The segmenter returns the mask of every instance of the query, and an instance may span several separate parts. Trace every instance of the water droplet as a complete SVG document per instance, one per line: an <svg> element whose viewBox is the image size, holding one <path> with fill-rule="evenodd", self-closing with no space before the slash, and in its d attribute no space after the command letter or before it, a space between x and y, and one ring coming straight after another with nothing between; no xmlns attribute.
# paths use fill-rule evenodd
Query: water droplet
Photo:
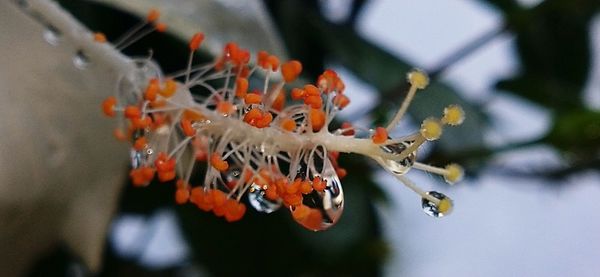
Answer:
<svg viewBox="0 0 600 277"><path fill-rule="evenodd" d="M258 185L252 184L249 190L248 195L248 199L252 207L257 211L267 213L271 213L277 210L281 207L281 200L275 201L269 200L266 196L266 191Z"/></svg>
<svg viewBox="0 0 600 277"><path fill-rule="evenodd" d="M311 178L320 177L327 183L325 190L323 192L313 191L309 194L305 195L303 200L303 204L319 212L321 216L321 221L320 225L308 224L302 220L295 220L300 224L306 228L315 231L320 231L325 230L333 226L338 221L342 214L344 206L344 197L341 183L335 169L327 157L323 162L323 166L321 174L312 174Z"/></svg>
<svg viewBox="0 0 600 277"><path fill-rule="evenodd" d="M46 42L53 46L58 46L60 42L62 35L62 33L55 27L51 25L47 25L45 30L43 32L43 37Z"/></svg>
<svg viewBox="0 0 600 277"><path fill-rule="evenodd" d="M441 201L437 204L425 198L422 199L422 206L423 210L427 215L438 218L445 216L451 213L453 207L453 203L451 199L445 195L439 192L431 191L426 193L427 194Z"/></svg>
<svg viewBox="0 0 600 277"><path fill-rule="evenodd" d="M150 160L153 154L153 150L151 149L145 149L140 151L134 150L136 149L131 149L130 153L131 163L132 168L135 169L145 166L150 164Z"/></svg>
<svg viewBox="0 0 600 277"><path fill-rule="evenodd" d="M408 172L413 165L416 159L416 152L413 152L403 159L399 161L393 160L382 159L383 163L387 168L390 171L394 174L402 175ZM405 141L397 144L385 145L380 147L385 153L392 154L399 154L403 151L413 143L413 141Z"/></svg>
<svg viewBox="0 0 600 277"><path fill-rule="evenodd" d="M83 70L87 68L90 64L90 60L89 58L83 51L79 50L78 50L73 59L73 62L76 68Z"/></svg>

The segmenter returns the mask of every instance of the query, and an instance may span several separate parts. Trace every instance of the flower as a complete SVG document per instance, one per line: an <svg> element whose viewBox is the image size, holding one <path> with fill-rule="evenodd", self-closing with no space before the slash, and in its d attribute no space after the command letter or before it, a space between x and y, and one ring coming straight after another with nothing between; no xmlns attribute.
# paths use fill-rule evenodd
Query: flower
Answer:
<svg viewBox="0 0 600 277"><path fill-rule="evenodd" d="M207 64L193 65L193 55L201 46L205 34L199 33L191 37L189 61L183 73L166 75L149 59L136 59L138 72L129 72L125 78L136 91L118 91L101 105L104 113L119 120L118 134L126 134L132 143L132 176L135 186L146 186L156 173L160 181L165 183L177 178L176 203L183 204L189 202L230 222L240 220L247 211L242 196L248 195L249 202L256 210L269 213L284 205L290 211L293 219L308 229L316 231L324 230L334 225L340 218L344 205L343 191L340 179L346 172L337 161L340 152L369 156L420 196L435 216L442 216L450 211L453 203L441 193L423 191L404 176L412 167L441 175L451 184L462 178L462 168L455 164L440 168L415 162L416 152L425 142L439 139L445 125L458 126L464 119L464 112L456 104L446 108L441 119L432 117L425 120L418 131L405 137L391 138L388 134L403 117L418 90L426 88L429 81L425 72L415 70L408 73L407 78L411 85L406 98L388 125L370 130L362 130L346 123L339 129L329 129L336 115L350 103L350 99L344 94L345 84L334 70L325 70L314 83L297 86L297 81L302 71L302 62L294 60L281 62L279 58L265 51L259 51L253 58L250 52L234 43L226 43L220 56L214 61ZM197 162L208 164L201 181L193 180ZM153 10L143 24L155 24L159 17ZM126 38L118 41L118 49L133 42ZM252 78L262 80L257 88L249 85ZM370 140L358 136L360 131L370 133ZM138 39L135 31L128 36Z"/></svg>

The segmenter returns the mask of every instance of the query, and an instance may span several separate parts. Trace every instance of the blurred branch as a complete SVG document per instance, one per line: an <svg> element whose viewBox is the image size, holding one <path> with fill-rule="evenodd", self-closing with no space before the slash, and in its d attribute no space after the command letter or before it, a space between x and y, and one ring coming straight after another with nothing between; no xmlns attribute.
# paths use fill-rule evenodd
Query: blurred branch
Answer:
<svg viewBox="0 0 600 277"><path fill-rule="evenodd" d="M500 26L491 30L487 31L479 36L473 40L465 44L460 48L456 51L440 61L437 65L428 71L429 75L431 79L437 79L445 71L452 66L466 57L472 54L508 30L508 24L504 24Z"/></svg>

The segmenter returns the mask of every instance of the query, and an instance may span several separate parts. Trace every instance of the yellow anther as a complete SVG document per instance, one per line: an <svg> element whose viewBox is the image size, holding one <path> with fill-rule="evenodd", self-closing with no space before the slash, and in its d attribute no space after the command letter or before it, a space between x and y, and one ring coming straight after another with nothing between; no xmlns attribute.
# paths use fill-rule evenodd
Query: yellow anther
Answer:
<svg viewBox="0 0 600 277"><path fill-rule="evenodd" d="M421 126L420 132L422 136L426 139L430 141L439 139L442 133L442 124L438 119L434 118L428 118L423 121L423 122Z"/></svg>
<svg viewBox="0 0 600 277"><path fill-rule="evenodd" d="M447 172L444 176L445 181L451 184L455 183L459 181L463 178L464 174L464 170L460 165L453 163L452 164L448 164L445 168Z"/></svg>
<svg viewBox="0 0 600 277"><path fill-rule="evenodd" d="M463 110L460 106L456 105L450 105L444 109L444 114L442 120L443 123L449 125L454 126L462 124L465 118L465 114Z"/></svg>
<svg viewBox="0 0 600 277"><path fill-rule="evenodd" d="M424 89L429 83L429 78L426 73L420 70L414 70L410 72L409 72L407 76L409 83L419 89Z"/></svg>
<svg viewBox="0 0 600 277"><path fill-rule="evenodd" d="M453 207L452 200L449 199L451 198L442 198L437 205L437 211L442 214L446 214L450 213Z"/></svg>

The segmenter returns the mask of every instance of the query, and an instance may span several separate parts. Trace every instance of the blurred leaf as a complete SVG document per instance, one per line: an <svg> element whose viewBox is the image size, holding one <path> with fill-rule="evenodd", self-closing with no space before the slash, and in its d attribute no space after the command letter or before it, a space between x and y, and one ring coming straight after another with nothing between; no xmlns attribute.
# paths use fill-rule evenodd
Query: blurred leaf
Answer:
<svg viewBox="0 0 600 277"><path fill-rule="evenodd" d="M597 156L597 151L600 150L600 111L580 110L557 117L551 130L545 139L545 141L549 142L558 147L564 150L577 151L578 155L587 156L591 155L592 159Z"/></svg>
<svg viewBox="0 0 600 277"><path fill-rule="evenodd" d="M595 0L547 0L532 9L503 14L510 29L516 33L516 38L518 53L521 59L522 69L520 73L511 79L500 81L497 86L501 89L510 91L544 106L559 110L565 110L576 109L582 106L581 93L587 79L590 66L590 49L589 32L590 22L600 6L600 2ZM504 1L489 1L495 3Z"/></svg>

